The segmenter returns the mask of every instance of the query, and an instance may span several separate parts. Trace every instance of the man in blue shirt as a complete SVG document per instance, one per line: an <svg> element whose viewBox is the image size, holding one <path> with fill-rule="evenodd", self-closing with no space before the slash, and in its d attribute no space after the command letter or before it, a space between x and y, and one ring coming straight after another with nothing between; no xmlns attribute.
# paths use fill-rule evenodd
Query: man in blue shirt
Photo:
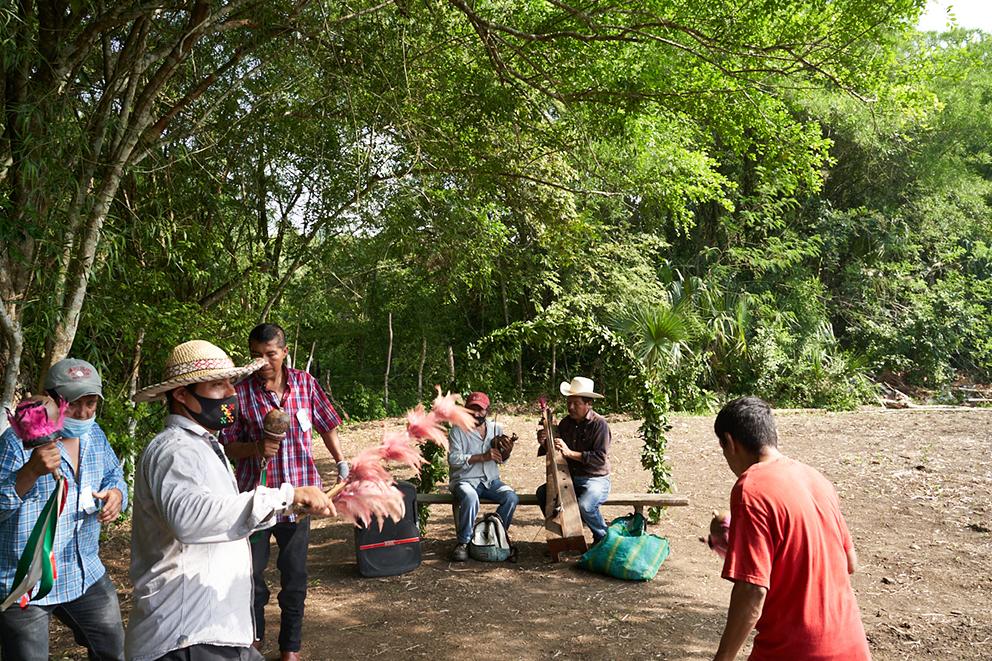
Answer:
<svg viewBox="0 0 992 661"><path fill-rule="evenodd" d="M455 561L462 562L468 559L468 543L471 539L474 522L479 510L480 498L492 499L498 503L497 514L503 523L505 529L509 529L519 499L512 487L503 483L499 477L499 465L504 461L501 452L493 446L493 440L504 433L502 427L486 419L490 404L489 396L482 392L472 392L466 399L466 407L475 415L476 427L468 432L454 426L449 434L450 490L458 501L457 532L457 544L451 557Z"/></svg>
<svg viewBox="0 0 992 661"><path fill-rule="evenodd" d="M97 405L102 396L102 380L94 367L84 360L66 359L54 364L46 377L45 390L54 398L68 402L61 440L33 450L26 450L12 428L0 435L0 590L5 595L11 591L17 563L32 529L55 486L54 472L61 471L68 488L53 547L57 576L52 590L43 598L21 607L15 604L0 614L0 657L25 661L49 659L49 624L52 613L73 631L76 643L87 648L91 659L123 660L123 628L116 590L99 558L98 547L101 524L114 521L127 505L127 489L119 462L101 428L94 422Z"/></svg>

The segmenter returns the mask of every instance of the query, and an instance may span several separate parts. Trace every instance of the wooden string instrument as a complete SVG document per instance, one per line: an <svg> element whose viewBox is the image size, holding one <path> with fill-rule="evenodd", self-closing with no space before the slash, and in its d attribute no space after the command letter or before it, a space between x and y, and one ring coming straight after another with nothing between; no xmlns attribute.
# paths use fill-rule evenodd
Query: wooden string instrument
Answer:
<svg viewBox="0 0 992 661"><path fill-rule="evenodd" d="M546 401L542 398L541 403L542 425L546 435L546 486L545 522L548 548L553 561L558 562L562 551L575 551L581 553L587 550L587 546L583 531L581 516L570 472L565 457L556 447L554 441L558 438L556 425Z"/></svg>

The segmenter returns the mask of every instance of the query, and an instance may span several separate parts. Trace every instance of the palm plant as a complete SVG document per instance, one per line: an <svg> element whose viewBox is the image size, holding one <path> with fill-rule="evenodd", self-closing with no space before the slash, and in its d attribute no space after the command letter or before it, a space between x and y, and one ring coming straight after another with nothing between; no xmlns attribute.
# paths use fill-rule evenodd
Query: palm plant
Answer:
<svg viewBox="0 0 992 661"><path fill-rule="evenodd" d="M626 338L632 350L652 374L656 374L666 365L678 365L685 353L692 351L689 344L693 335L693 320L681 305L673 307L663 304L659 305L635 307L611 320L611 327L620 336Z"/></svg>

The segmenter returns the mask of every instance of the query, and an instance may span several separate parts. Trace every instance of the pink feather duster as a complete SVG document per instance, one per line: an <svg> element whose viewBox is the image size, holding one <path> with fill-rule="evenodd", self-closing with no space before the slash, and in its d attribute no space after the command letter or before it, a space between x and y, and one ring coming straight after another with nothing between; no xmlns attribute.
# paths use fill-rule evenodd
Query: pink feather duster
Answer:
<svg viewBox="0 0 992 661"><path fill-rule="evenodd" d="M380 531L387 517L400 522L405 514L405 505L402 493L393 485L389 483L366 481L353 481L349 479L333 500L339 515L346 520L356 523L360 522L367 527L373 518L378 519Z"/></svg>
<svg viewBox="0 0 992 661"><path fill-rule="evenodd" d="M407 412L407 428L402 431L385 432L380 446L363 450L351 461L351 469L346 480L329 491L339 515L343 519L368 526L374 518L378 521L381 530L386 517L400 522L406 512L402 492L394 486L392 476L383 465L382 461L394 461L418 469L426 462L415 444L429 440L447 449L447 435L440 423L445 422L469 429L474 425L474 419L468 410L457 404L457 394L442 395L438 386L438 395L434 402L432 411L427 412L422 404Z"/></svg>
<svg viewBox="0 0 992 661"><path fill-rule="evenodd" d="M348 479L357 482L383 482L391 485L393 478L381 463L381 453L379 448L368 448L359 453L351 462Z"/></svg>
<svg viewBox="0 0 992 661"><path fill-rule="evenodd" d="M474 428L476 424L474 417L469 410L458 403L458 395L449 392L447 395L442 395L441 387L436 385L437 395L433 402L432 411L438 419L468 431Z"/></svg>
<svg viewBox="0 0 992 661"><path fill-rule="evenodd" d="M63 426L66 411L68 404L64 401L57 402L48 396L34 396L21 401L15 409L14 413L7 412L10 425L26 447L32 448L44 445L54 440Z"/></svg>
<svg viewBox="0 0 992 661"><path fill-rule="evenodd" d="M381 462L385 453L384 446L368 448L357 455L351 463L351 469L345 482L331 489L330 494L340 516L346 520L368 526L374 516L378 520L381 529L387 516L397 522L403 519L405 511L402 493L393 484L393 478Z"/></svg>
<svg viewBox="0 0 992 661"><path fill-rule="evenodd" d="M407 430L411 438L418 440L429 440L447 450L448 446L447 435L441 426L438 416L433 412L426 412L422 404L418 404L415 408L407 412Z"/></svg>
<svg viewBox="0 0 992 661"><path fill-rule="evenodd" d="M398 462L419 470L425 461L409 434L405 431L394 431L384 433L383 443L378 450L383 460Z"/></svg>

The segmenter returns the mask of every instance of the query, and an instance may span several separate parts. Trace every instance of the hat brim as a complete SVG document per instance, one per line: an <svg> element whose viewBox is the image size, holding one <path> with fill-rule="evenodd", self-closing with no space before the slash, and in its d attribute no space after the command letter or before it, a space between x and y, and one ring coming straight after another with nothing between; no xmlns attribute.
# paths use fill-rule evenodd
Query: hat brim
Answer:
<svg viewBox="0 0 992 661"><path fill-rule="evenodd" d="M570 396L575 396L593 399L601 399L605 397L601 394L593 392L572 392L570 386L570 382L562 382L560 385L560 390L561 394L567 397Z"/></svg>
<svg viewBox="0 0 992 661"><path fill-rule="evenodd" d="M165 392L187 385L224 379L239 379L258 371L265 364L264 360L258 359L245 366L220 369L213 369L197 370L145 388L137 392L132 399L135 403L157 401L165 401Z"/></svg>
<svg viewBox="0 0 992 661"><path fill-rule="evenodd" d="M83 397L94 395L98 396L100 400L104 400L104 398L101 391L96 389L87 387L81 388L76 391L68 392L62 392L69 390L69 388L62 387L58 388L52 388L57 394L68 402L71 403Z"/></svg>

